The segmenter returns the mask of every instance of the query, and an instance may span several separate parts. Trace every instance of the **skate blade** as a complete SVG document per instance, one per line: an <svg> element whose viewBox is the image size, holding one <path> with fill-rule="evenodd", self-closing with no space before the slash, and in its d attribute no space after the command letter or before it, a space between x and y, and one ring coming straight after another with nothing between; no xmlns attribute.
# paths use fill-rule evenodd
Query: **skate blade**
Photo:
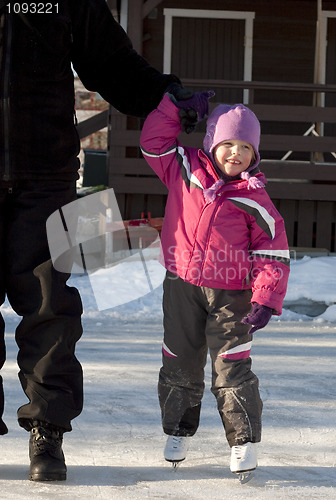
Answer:
<svg viewBox="0 0 336 500"><path fill-rule="evenodd" d="M183 461L184 459L177 461L170 460L166 460L172 464L172 469L175 470L176 470Z"/></svg>
<svg viewBox="0 0 336 500"><path fill-rule="evenodd" d="M245 484L249 482L255 475L255 471L253 470L251 471L249 471L237 473L240 484Z"/></svg>

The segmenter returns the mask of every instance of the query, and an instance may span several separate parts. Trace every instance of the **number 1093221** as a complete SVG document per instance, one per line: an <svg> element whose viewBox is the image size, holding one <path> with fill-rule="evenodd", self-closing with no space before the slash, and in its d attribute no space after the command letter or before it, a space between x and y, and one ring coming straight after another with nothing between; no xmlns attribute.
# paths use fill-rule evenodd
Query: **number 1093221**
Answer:
<svg viewBox="0 0 336 500"><path fill-rule="evenodd" d="M17 3L8 3L6 7L9 13L22 14L51 14L56 13L57 15L59 11L59 7L58 3L41 3L43 2L35 3L31 2L27 3L28 2L21 3L15 2Z"/></svg>

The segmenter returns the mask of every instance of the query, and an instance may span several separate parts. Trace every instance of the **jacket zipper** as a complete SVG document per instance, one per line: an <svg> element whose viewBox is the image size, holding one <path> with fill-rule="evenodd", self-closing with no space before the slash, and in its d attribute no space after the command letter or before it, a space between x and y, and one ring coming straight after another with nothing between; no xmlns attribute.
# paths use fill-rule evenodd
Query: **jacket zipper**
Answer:
<svg viewBox="0 0 336 500"><path fill-rule="evenodd" d="M194 241L193 250L190 257L187 270L188 269L194 252L195 244L196 246L197 235L201 221L203 214L207 207L215 202L207 202L203 207L198 221L197 228L195 232L195 237ZM213 173L216 180L215 182L219 180L219 178L218 174L215 170L211 162L210 163L210 164L213 169ZM207 240L206 247L207 249L209 242L210 234L210 230L208 230ZM208 227L211 227L214 218L214 214L215 210L213 210L211 217L211 225ZM204 260L203 258L202 267L202 271L200 274L200 276L202 275L204 266ZM218 196L217 194L216 199L216 205L218 205ZM200 277L199 277L197 285L199 284L200 278ZM206 248L205 250L204 254L204 256L206 252ZM188 271L187 271L185 275L186 276Z"/></svg>
<svg viewBox="0 0 336 500"><path fill-rule="evenodd" d="M208 206L212 204L216 204L211 215L208 232L207 235L206 243L204 249L204 256L206 255L209 243L209 241L211 234L211 229L214 218L219 206L220 200L222 193L218 193L216 197L216 200L212 202L206 204L203 208L198 222L197 229L195 233L195 240L194 247L196 242L196 237L201 220L202 217L205 210ZM252 269L252 264L251 262L249 272L242 281L242 289L244 289L244 281L247 285L250 284L250 273ZM199 283L202 275L204 267L205 259L203 259L202 264L202 266L199 279L197 284L199 287ZM191 258L190 257L189 264L191 260Z"/></svg>
<svg viewBox="0 0 336 500"><path fill-rule="evenodd" d="M203 215L204 211L208 206L212 204L216 204L212 212L207 234L206 243L204 247L204 257L206 255L209 244L209 242L211 234L211 230L215 216L216 211L217 212L221 194L217 194L216 196L216 200L211 203L207 203L203 208L203 210L199 220L199 222L197 230L197 232L199 227L202 215ZM203 258L200 275L199 277L198 284L199 284L202 274L203 276L203 271L205 262L205 258L204 258Z"/></svg>
<svg viewBox="0 0 336 500"><path fill-rule="evenodd" d="M5 14L7 22L6 41L5 51L3 53L4 62L3 67L4 67L3 80L3 96L2 100L3 110L3 123L4 145L4 171L3 180L8 181L10 178L10 168L9 135L10 103L9 91L10 73L10 58L11 54L12 34L12 21L11 17L7 14Z"/></svg>
<svg viewBox="0 0 336 500"><path fill-rule="evenodd" d="M189 261L185 275L185 279L187 276L189 267L194 251L197 239L197 235L201 221L203 215L205 210L207 207L215 202L209 202L211 203L206 203L203 207L200 215L195 233L193 249L191 253ZM208 230L207 241L205 248L207 249L210 236L210 230ZM216 206L216 209L212 211L211 220L211 224L208 226L211 227L214 217L214 213L217 208ZM201 277L202 274L204 265L204 261L203 259L202 266L202 271L200 274ZM199 277L198 281L196 286L199 286L200 277ZM218 200L216 200L216 204L217 206L218 204ZM206 253L206 249L205 252L203 253Z"/></svg>

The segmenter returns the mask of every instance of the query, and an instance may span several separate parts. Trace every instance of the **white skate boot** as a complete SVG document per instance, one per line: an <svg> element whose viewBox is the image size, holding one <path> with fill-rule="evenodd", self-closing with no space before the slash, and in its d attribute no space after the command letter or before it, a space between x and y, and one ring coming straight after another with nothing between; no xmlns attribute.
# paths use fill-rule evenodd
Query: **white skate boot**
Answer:
<svg viewBox="0 0 336 500"><path fill-rule="evenodd" d="M230 469L232 473L238 474L241 483L245 483L249 481L254 476L253 472L257 466L257 454L256 443L247 442L243 445L237 446L233 446L231 450L231 456Z"/></svg>
<svg viewBox="0 0 336 500"><path fill-rule="evenodd" d="M176 468L178 464L186 458L189 443L188 442L189 437L181 436L176 436L170 435L167 440L164 451L164 457L167 461L172 462L173 468Z"/></svg>

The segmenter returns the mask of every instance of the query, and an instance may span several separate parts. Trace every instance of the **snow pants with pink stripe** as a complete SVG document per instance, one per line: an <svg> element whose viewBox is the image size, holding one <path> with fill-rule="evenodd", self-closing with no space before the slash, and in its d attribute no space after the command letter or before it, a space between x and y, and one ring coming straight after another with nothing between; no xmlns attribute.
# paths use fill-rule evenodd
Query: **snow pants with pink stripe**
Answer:
<svg viewBox="0 0 336 500"><path fill-rule="evenodd" d="M201 404L204 391L204 370L209 350L212 366L212 393L216 396L218 410L222 420L228 442L231 447L249 442L259 442L261 438L261 423L262 403L259 392L258 379L252 371L250 354L252 337L248 332L250 325L241 324L241 320L251 309L251 290L228 290L199 287L186 282L168 271L164 283L163 308L164 318L163 365L160 370L158 387L163 429L166 434L172 435L193 436L197 430L199 423Z"/></svg>

